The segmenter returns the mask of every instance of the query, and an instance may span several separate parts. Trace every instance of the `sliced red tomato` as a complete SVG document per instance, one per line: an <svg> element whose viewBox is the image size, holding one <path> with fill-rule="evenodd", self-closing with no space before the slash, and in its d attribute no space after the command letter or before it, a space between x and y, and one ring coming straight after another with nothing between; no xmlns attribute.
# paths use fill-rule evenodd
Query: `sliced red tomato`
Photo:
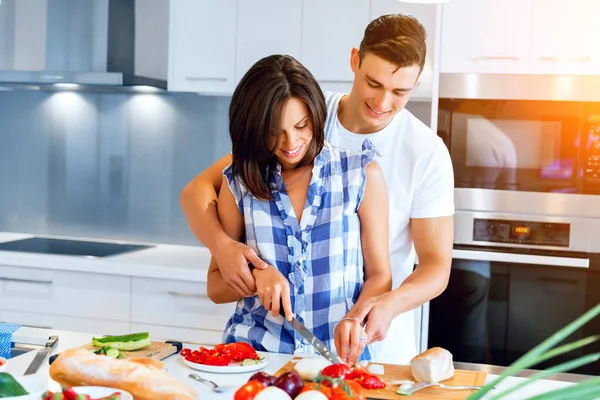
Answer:
<svg viewBox="0 0 600 400"><path fill-rule="evenodd" d="M355 381L359 383L363 388L368 389L378 389L385 388L386 384L378 377L370 373L364 368L354 368L351 375L350 374L347 378Z"/></svg>
<svg viewBox="0 0 600 400"><path fill-rule="evenodd" d="M327 376L333 378L339 378L343 379L352 374L352 370L348 365L344 364L333 364L324 368L321 372L321 376Z"/></svg>
<svg viewBox="0 0 600 400"><path fill-rule="evenodd" d="M249 381L240 388L236 392L234 396L234 400L253 400L256 395L266 387L263 384L257 381Z"/></svg>
<svg viewBox="0 0 600 400"><path fill-rule="evenodd" d="M180 351L180 356L185 357L189 356L191 353L191 349L187 348L185 348Z"/></svg>

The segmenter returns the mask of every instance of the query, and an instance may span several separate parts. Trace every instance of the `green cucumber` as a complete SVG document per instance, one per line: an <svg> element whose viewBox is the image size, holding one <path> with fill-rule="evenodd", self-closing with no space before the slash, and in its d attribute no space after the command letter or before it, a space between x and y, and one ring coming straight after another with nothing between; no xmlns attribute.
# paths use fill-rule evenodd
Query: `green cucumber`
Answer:
<svg viewBox="0 0 600 400"><path fill-rule="evenodd" d="M107 350L105 354L109 357L114 358L118 358L120 354L120 352L118 349L114 349L110 348L112 349Z"/></svg>
<svg viewBox="0 0 600 400"><path fill-rule="evenodd" d="M250 358L246 358L248 359L244 359L241 364L243 366L247 366L260 364L262 362L259 360L252 359Z"/></svg>
<svg viewBox="0 0 600 400"><path fill-rule="evenodd" d="M0 372L0 398L22 396L30 394L8 373Z"/></svg>
<svg viewBox="0 0 600 400"><path fill-rule="evenodd" d="M91 344L95 347L106 347L104 346L123 351L132 351L141 349L150 345L151 341L150 336L148 332L141 333L137 333L119 336L106 336L99 338L94 337Z"/></svg>

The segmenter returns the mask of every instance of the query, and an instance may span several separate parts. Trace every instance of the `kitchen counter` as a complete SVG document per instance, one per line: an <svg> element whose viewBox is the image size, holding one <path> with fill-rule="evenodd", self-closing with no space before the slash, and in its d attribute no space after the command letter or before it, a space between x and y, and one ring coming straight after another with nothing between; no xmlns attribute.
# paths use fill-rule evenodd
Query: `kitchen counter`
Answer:
<svg viewBox="0 0 600 400"><path fill-rule="evenodd" d="M195 282L206 282L207 271L211 256L207 248L199 246L191 246L158 244L148 244L154 247L112 256L97 258L5 251L0 251L0 265L71 271L165 279L174 279ZM0 232L0 242L4 242L35 237L55 237L50 236ZM117 241L67 237L62 239L87 240L114 243L120 243ZM148 243L132 243L147 245Z"/></svg>
<svg viewBox="0 0 600 400"><path fill-rule="evenodd" d="M179 356L173 355L163 361L168 373L177 380L184 382L198 391L199 399L206 400L232 399L233 392L219 394L213 393L207 385L195 382L186 376L193 372L197 373L206 378L214 381L218 384L234 384L240 386L247 381L252 373L240 374L229 374L225 375L204 373L199 371L192 370L183 363ZM78 347L89 343L93 334L80 333L54 330L44 330L31 328L29 334L33 336L38 335L44 337L56 334L59 338L59 344L53 353L57 353L69 348ZM509 400L523 399L552 390L556 390L573 384L565 381L545 380L532 384L510 396L504 399ZM34 357L34 351L8 361L7 371L16 376L22 375L31 361ZM271 353L269 357L269 363L264 372L274 373L291 359L290 355ZM49 366L47 362L38 369L36 376L41 380L47 381L49 390L58 390L58 385L50 379L48 374ZM513 377L502 382L493 394L514 386L527 378ZM473 369L490 367L486 366L481 367L476 364L457 364L458 367ZM498 375L489 373L485 382L493 381ZM183 345L186 347L197 348L197 345ZM495 368L494 373L500 373L501 369ZM488 400L492 396L487 396L483 398Z"/></svg>

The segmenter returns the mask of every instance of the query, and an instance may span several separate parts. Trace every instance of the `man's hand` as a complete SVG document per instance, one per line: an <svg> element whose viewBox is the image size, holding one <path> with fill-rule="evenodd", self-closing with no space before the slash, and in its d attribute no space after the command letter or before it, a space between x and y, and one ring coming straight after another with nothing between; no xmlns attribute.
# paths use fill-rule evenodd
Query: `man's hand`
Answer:
<svg viewBox="0 0 600 400"><path fill-rule="evenodd" d="M366 331L368 338L368 344L379 341L384 339L389 329L391 322L397 315L396 306L394 302L394 291L390 291L378 296L367 299L354 307L348 314L349 317L355 318L362 323L366 318Z"/></svg>
<svg viewBox="0 0 600 400"><path fill-rule="evenodd" d="M256 284L258 296L265 309L272 312L273 316L278 317L281 313L282 306L285 314L285 318L290 322L293 315L291 306L289 282L277 268L269 266L262 270L256 270L253 272Z"/></svg>
<svg viewBox="0 0 600 400"><path fill-rule="evenodd" d="M217 264L225 282L241 297L247 297L255 295L256 291L256 287L254 278L249 267L250 262L256 269L264 269L268 267L268 264L261 260L253 250L244 244L233 240L229 240L219 246L216 251L212 254Z"/></svg>
<svg viewBox="0 0 600 400"><path fill-rule="evenodd" d="M337 353L343 361L352 367L358 360L367 344L368 338L363 327L362 327L357 319L349 319L346 315L345 319L341 320L337 325L334 332L334 342L336 347Z"/></svg>

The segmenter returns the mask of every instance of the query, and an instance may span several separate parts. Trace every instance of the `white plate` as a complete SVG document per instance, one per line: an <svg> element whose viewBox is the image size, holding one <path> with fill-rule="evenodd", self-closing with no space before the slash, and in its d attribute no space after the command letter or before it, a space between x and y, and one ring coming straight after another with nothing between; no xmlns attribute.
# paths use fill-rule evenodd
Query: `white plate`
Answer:
<svg viewBox="0 0 600 400"><path fill-rule="evenodd" d="M3 398L2 400L40 400L43 393L47 391L48 385L48 379L42 379L33 375L27 376L13 376L18 383L29 393L28 395L12 397Z"/></svg>
<svg viewBox="0 0 600 400"><path fill-rule="evenodd" d="M121 394L121 400L133 400L133 396L128 392L119 389L106 387L92 386L81 386L71 388L78 394L85 394L90 396L93 398L100 398L105 397L111 395L115 392Z"/></svg>
<svg viewBox="0 0 600 400"><path fill-rule="evenodd" d="M260 370L266 367L268 363L268 359L267 355L262 353L258 352L259 355L264 357L260 363L246 366L242 366L240 362L232 362L227 366L214 366L202 364L194 363L189 361L182 357L183 362L191 368L201 371L212 373L244 373L256 371Z"/></svg>

